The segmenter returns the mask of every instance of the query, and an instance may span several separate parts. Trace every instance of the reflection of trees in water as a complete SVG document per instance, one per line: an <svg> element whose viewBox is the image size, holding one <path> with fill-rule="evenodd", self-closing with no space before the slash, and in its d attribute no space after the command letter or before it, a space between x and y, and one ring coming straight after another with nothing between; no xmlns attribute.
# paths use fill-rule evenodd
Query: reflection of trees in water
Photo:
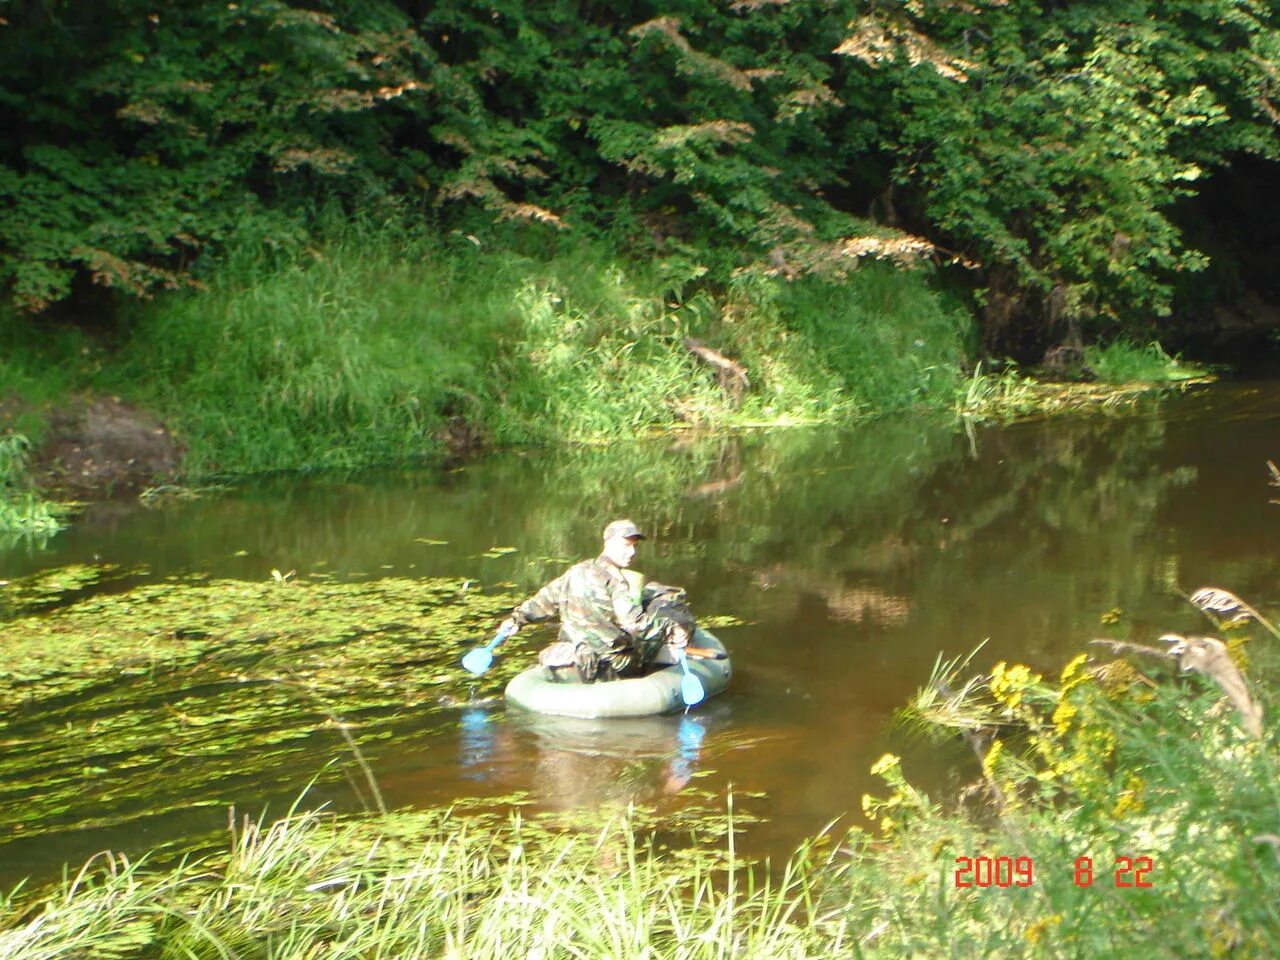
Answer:
<svg viewBox="0 0 1280 960"><path fill-rule="evenodd" d="M1166 431L1159 421L1093 419L1065 422L1052 429L1032 425L981 434L975 459L957 475L942 477L927 505L950 522L919 523L912 532L923 542L931 539L943 560L922 564L915 585L917 594L942 590L957 606L949 625L971 623L981 635L1021 631L1028 649L1058 644L1097 624L1098 615L1112 607L1132 605L1144 597L1167 595L1177 587L1177 556L1159 514L1172 492L1196 480L1195 467L1159 464ZM966 571L960 590L953 579L957 568Z"/></svg>
<svg viewBox="0 0 1280 960"><path fill-rule="evenodd" d="M1080 418L975 428L971 440L953 424L916 417L891 418L842 430L806 429L660 440L499 453L454 472L400 470L337 478L272 480L211 499L110 522L109 535L117 562L145 561L158 573L194 568L257 579L273 568L366 573L450 574L530 590L597 548L601 519L629 514L652 531L637 566L658 579L698 587L693 599L700 613L794 611L817 596L832 620L889 627L906 621L926 591L944 593L961 611L1021 600L999 596L1016 572L1027 602L1096 611L1180 584L1184 559L1173 547L1167 524L1208 525L1202 516L1167 516L1172 494L1196 480L1207 440L1197 435L1185 454L1169 454L1171 427L1157 417ZM92 526L65 534L66 550L88 555L101 547ZM515 553L483 557L491 546L515 546ZM1177 437L1192 436L1179 420Z"/></svg>
<svg viewBox="0 0 1280 960"><path fill-rule="evenodd" d="M789 605L794 606L804 593L820 596L824 601L829 618L836 621L854 623L870 622L883 626L903 625L909 618L911 603L910 597L889 593L877 587L861 584L847 584L840 577L827 574L820 570L774 564L755 571L751 581L759 590L768 591L783 586L788 587ZM771 609L776 615L784 601L771 602Z"/></svg>
<svg viewBox="0 0 1280 960"><path fill-rule="evenodd" d="M1094 417L976 429L972 446L927 425L892 425L825 450L793 448L791 459L770 462L771 498L752 488L758 470L748 461L746 482L721 507L727 522L763 532L752 550L725 557L753 583L742 615L788 623L821 599L827 619L884 628L904 625L909 611L914 631L932 634L934 644L973 643L990 634L1021 635L1031 645L1060 642L1096 624L1099 614L1117 605L1138 615L1166 610L1182 583L1188 555L1172 524L1170 504L1199 479L1199 462L1169 454L1169 428L1162 420ZM1235 560L1256 572L1259 555ZM1198 459L1211 448L1193 448Z"/></svg>

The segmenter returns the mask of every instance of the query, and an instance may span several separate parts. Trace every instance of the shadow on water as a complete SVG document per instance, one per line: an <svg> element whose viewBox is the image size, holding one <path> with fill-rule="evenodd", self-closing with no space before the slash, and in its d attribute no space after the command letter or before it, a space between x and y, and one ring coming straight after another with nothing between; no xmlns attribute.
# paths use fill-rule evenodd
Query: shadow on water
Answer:
<svg viewBox="0 0 1280 960"><path fill-rule="evenodd" d="M559 810L630 801L677 805L697 790L764 792L746 849L780 855L879 788L866 771L882 752L905 748L889 719L926 678L937 654L957 655L986 640L983 663L1014 657L1053 671L1097 635L1144 642L1168 630L1199 632L1207 625L1180 595L1208 583L1226 587L1262 606L1277 602L1279 511L1265 461L1280 459L1280 390L1270 384L1238 384L1146 402L1133 411L964 428L920 418L895 418L841 431L798 429L721 438L502 453L453 472L394 470L347 477L267 478L213 499L92 515L40 548L3 552L0 642L37 660L79 635L110 599L111 637L58 667L43 696L5 667L0 714L0 874L45 873L111 844L132 851L217 830L228 807L281 812L319 772L307 801L355 810L361 779L333 722L349 723L390 807L519 794L536 807ZM687 586L700 618L733 618L714 627L734 655L735 677L728 691L688 715L594 724L505 711L500 687L552 634L543 627L522 631L480 683L463 675L456 658L494 627L503 609L596 548L602 519L630 515L650 532L636 565L655 579ZM961 751L908 752L911 781L950 790L971 763ZM28 577L76 564L82 572L23 602ZM129 642L152 659L109 670L114 645ZM285 665L301 679L279 683ZM111 563L107 577L83 573Z"/></svg>

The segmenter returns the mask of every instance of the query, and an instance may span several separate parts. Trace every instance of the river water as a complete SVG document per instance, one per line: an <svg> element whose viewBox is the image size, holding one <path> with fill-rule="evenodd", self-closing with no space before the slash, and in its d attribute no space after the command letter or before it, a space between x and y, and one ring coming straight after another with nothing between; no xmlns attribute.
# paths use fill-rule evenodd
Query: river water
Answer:
<svg viewBox="0 0 1280 960"><path fill-rule="evenodd" d="M499 452L461 468L259 479L210 498L146 508L131 504L100 507L44 545L0 551L0 580L77 562L146 568L97 589L116 590L190 573L263 582L275 568L305 578L467 577L475 590L529 592L596 548L603 521L628 515L649 532L635 565L653 578L687 587L698 614L736 619L716 632L733 652L735 677L728 691L687 715L631 722L569 723L506 712L500 703L469 706L462 671L449 704L398 717L362 751L388 807L522 794L538 808L580 809L631 799L673 809L700 791L738 796L738 806L763 818L743 839L751 851L779 856L828 823L860 824L860 795L879 786L867 769L884 751L903 753L907 777L944 797L974 776L972 759L957 746L924 746L893 725L893 713L925 682L936 657L965 654L984 642L976 668L1007 657L1053 672L1098 636L1148 642L1167 631L1205 632L1210 625L1183 597L1205 584L1224 587L1265 609L1280 604L1280 489L1269 486L1268 460L1280 460L1280 386L1263 383L1219 385L1142 401L1137 407L995 425L896 417L840 430L795 428L720 438L646 441L596 448ZM191 804L121 804L100 789L95 775L124 760L114 754L85 772L75 800L50 811L38 838L0 827L0 879L51 874L107 846L134 853L207 835L226 822L227 811L280 813L320 774L302 802L352 810L371 800L366 776L340 777L325 762L351 756L331 731L234 776L196 756L183 763ZM545 637L530 629L507 655L528 659ZM94 716L111 714L110 700L98 699Z"/></svg>

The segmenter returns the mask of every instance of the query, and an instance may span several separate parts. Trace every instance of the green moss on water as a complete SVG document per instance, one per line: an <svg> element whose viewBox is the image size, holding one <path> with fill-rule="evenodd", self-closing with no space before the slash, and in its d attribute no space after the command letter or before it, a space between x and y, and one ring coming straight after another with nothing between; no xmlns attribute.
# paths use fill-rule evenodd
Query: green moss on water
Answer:
<svg viewBox="0 0 1280 960"><path fill-rule="evenodd" d="M52 606L98 583L144 572L142 568L125 568L116 564L74 564L43 571L10 581L0 581L0 617L7 617Z"/></svg>
<svg viewBox="0 0 1280 960"><path fill-rule="evenodd" d="M212 805L227 802L234 786L250 778L265 790L292 788L299 768L314 770L326 756L348 753L336 723L348 725L359 742L374 741L434 710L495 697L527 658L504 656L481 678L473 678L458 666L462 652L486 638L494 623L518 598L465 588L466 580L393 578L356 583L215 581L148 583L120 593L95 595L41 614L28 614L0 623L0 829L27 835L75 827L107 826L190 806L193 795ZM34 598L60 597L110 572L104 568L67 568L24 582L24 595Z"/></svg>
<svg viewBox="0 0 1280 960"><path fill-rule="evenodd" d="M424 657L438 668L424 676L425 661L414 674L415 685L452 679L453 658L490 629L494 617L509 607L514 598L462 589L465 581L384 579L359 583L214 581L203 584L177 583L145 584L127 592L95 596L49 615L27 615L0 625L0 641L6 654L0 662L0 691L12 701L80 690L106 672L124 676L203 663L240 680L250 668L257 680L306 680L319 689L345 689L349 682L385 681L387 670L398 670L408 659ZM354 675L367 667L373 674Z"/></svg>

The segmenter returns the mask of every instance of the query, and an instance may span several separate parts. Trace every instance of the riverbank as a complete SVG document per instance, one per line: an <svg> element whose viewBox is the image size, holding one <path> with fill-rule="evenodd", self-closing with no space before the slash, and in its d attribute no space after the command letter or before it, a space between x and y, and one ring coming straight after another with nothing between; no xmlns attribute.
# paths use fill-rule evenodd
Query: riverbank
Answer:
<svg viewBox="0 0 1280 960"><path fill-rule="evenodd" d="M1158 350L1121 343L1082 351L1062 372L1120 386L1082 390L1041 384L1011 368L993 374L975 359L975 321L928 273L870 261L838 283L811 276L793 280L748 273L716 279L689 255L632 263L598 245L491 250L471 236L417 237L381 228L346 227L327 242L290 254L263 248L235 250L202 277L202 288L126 304L107 328L43 324L8 314L0 325L2 399L10 431L31 441L30 453L4 471L11 494L41 491L46 499L92 500L181 483L270 471L348 468L466 456L497 446L605 442L641 432L704 431L843 422L905 410L1005 416L1117 399L1134 384L1177 382L1198 372Z"/></svg>

